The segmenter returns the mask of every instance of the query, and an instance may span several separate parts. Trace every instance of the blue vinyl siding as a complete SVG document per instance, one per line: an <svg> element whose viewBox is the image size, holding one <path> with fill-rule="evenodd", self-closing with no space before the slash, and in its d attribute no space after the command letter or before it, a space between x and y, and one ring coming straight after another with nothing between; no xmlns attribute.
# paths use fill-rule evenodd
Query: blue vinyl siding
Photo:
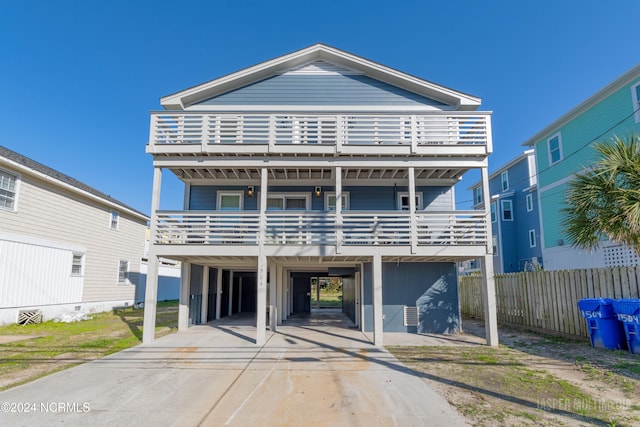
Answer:
<svg viewBox="0 0 640 427"><path fill-rule="evenodd" d="M498 236L498 226L500 230L500 237L498 242L499 256L494 257L494 271L505 273L523 271L526 264L531 262L532 257L541 258L539 214L537 203L537 195L535 191L531 192L533 199L533 211L526 211L526 196L531 193L524 190L529 187L530 177L528 160L526 157L508 168L509 189L502 193L502 173L498 173L490 179L489 184L492 195L500 195L499 201L496 206L497 210L496 220L492 225L493 236ZM502 204L503 200L511 200L512 221L506 221L502 220ZM532 229L536 230L537 245L532 249L529 244L529 231Z"/></svg>
<svg viewBox="0 0 640 427"><path fill-rule="evenodd" d="M404 186L390 187L359 187L345 186L342 191L349 192L350 198L350 210L397 210L397 192L408 192L408 188ZM247 186L225 186L191 185L189 210L216 210L217 196L217 191L242 191L244 195L243 204L245 211L258 210L260 186L254 186L254 197L247 197L246 192ZM442 211L452 210L453 202L451 187L438 186L434 187L426 186L416 188L416 193L422 193L424 206L427 210ZM314 186L295 187L291 186L269 186L269 193L306 193L310 195L311 210L325 210L325 192L334 192L336 188L327 186L322 188L322 193L319 198L313 194Z"/></svg>
<svg viewBox="0 0 640 427"><path fill-rule="evenodd" d="M362 75L279 75L235 90L201 102L199 105L387 105L406 106L427 105L440 108L445 105L439 102L393 86Z"/></svg>
<svg viewBox="0 0 640 427"><path fill-rule="evenodd" d="M383 332L453 333L460 331L460 320L458 286L455 263L383 263L382 270L383 316ZM364 288L364 309L363 324L365 332L371 332L373 328L372 263L365 263L363 272ZM418 306L419 316L419 324L418 328L404 326L403 310L405 306Z"/></svg>

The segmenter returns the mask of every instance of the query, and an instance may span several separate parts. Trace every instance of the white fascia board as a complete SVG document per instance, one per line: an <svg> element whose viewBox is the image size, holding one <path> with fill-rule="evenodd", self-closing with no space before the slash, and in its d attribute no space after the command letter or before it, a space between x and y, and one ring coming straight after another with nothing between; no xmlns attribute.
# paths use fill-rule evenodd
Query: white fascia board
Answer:
<svg viewBox="0 0 640 427"><path fill-rule="evenodd" d="M205 167L220 168L287 168L291 167L298 168L330 168L338 166L352 168L404 168L413 167L436 168L477 168L486 167L487 163L486 158L476 160L465 158L432 158L420 160L416 159L380 158L373 159L348 158L332 160L294 157L284 157L264 159L257 158L239 158L220 160L221 159L197 158L165 157L154 159L154 167L169 168L201 168Z"/></svg>
<svg viewBox="0 0 640 427"><path fill-rule="evenodd" d="M630 70L596 93L565 114L548 126L524 142L522 146L534 146L539 142L552 135L565 125L618 90L636 78L640 77L640 64Z"/></svg>
<svg viewBox="0 0 640 427"><path fill-rule="evenodd" d="M150 218L116 203L90 193L72 185L62 182L50 176L30 168L6 158L2 157L0 160L6 162L13 168L18 169L21 173L37 177L56 186L80 195L88 199L96 201L110 208L113 208L121 212L125 212L144 221L149 221Z"/></svg>
<svg viewBox="0 0 640 427"><path fill-rule="evenodd" d="M481 103L481 99L413 76L323 44L316 44L289 54L281 56L173 94L160 99L161 105L167 110L182 110L195 103L275 75L286 69L296 67L317 60L322 60L359 71L370 77L430 98L434 99L461 110L476 110Z"/></svg>

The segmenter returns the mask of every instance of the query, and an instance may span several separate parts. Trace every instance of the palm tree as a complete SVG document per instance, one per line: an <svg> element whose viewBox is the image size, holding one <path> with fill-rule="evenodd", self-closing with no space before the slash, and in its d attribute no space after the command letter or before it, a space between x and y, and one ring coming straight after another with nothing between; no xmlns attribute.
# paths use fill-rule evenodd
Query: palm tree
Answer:
<svg viewBox="0 0 640 427"><path fill-rule="evenodd" d="M570 182L567 197L568 208L563 209L565 214L563 225L568 236L575 246L593 250L605 236L615 242L625 244L640 254L640 135L631 134L626 140L616 136L609 142L598 142L594 147L601 157L588 171L576 175L575 179Z"/></svg>

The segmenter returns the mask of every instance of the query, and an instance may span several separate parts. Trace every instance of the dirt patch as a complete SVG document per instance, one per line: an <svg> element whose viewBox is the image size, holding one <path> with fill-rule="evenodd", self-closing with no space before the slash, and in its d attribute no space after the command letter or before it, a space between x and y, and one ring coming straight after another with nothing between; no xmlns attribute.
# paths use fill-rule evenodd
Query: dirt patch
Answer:
<svg viewBox="0 0 640 427"><path fill-rule="evenodd" d="M478 346L389 347L390 351L441 394L474 426L521 426L525 425L548 426L640 426L640 360L640 356L623 352L591 348L587 340L579 341L548 336L501 326L499 333L501 345L497 348ZM464 320L465 335L484 336L484 323L474 320Z"/></svg>
<svg viewBox="0 0 640 427"><path fill-rule="evenodd" d="M5 344L15 342L37 338L40 337L37 335L0 335L0 344Z"/></svg>

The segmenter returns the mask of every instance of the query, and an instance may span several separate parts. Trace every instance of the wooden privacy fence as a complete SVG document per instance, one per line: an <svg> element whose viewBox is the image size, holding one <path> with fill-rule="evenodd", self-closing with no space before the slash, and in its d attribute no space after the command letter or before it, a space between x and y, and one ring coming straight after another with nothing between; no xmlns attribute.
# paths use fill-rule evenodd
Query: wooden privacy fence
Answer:
<svg viewBox="0 0 640 427"><path fill-rule="evenodd" d="M495 275L497 310L497 319L499 323L512 324L545 330L555 333L585 337L590 335L577 303L582 298L640 298L640 266L553 271L525 272ZM461 276L459 280L460 297L462 314L474 317L484 318L482 291L482 276Z"/></svg>

